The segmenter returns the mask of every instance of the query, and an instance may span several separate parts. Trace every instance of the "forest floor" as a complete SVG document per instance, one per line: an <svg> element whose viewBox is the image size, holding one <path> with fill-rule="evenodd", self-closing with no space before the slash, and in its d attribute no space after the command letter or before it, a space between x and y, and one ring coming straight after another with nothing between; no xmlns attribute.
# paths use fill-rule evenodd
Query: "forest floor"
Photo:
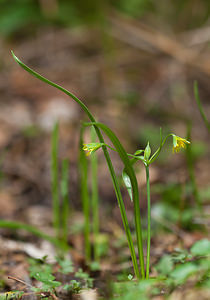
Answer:
<svg viewBox="0 0 210 300"><path fill-rule="evenodd" d="M183 137L187 136L187 129L191 123L191 142L193 154L193 170L203 209L203 215L198 211L192 189L185 151L179 154L172 154L172 142L168 143L158 162L151 165L152 216L151 277L155 277L159 274L166 275L167 264L163 267L157 266L161 258L182 255L179 262L192 262L188 255L196 242L208 238L209 220L209 202L210 196L209 183L210 177L209 134L204 125L197 108L193 93L193 80L197 79L205 111L208 117L210 109L208 100L210 96L208 58L203 50L199 64L193 55L189 59L190 48L179 39L179 43L162 35L162 43L155 44L156 32L117 17L109 20L112 25L109 32L103 32L103 37L100 30L83 28L72 30L45 29L28 38L22 38L18 41L1 41L0 78L0 219L20 222L34 226L49 235L53 235L50 167L51 161L51 137L54 124L59 119L59 161L67 157L70 162L69 188L70 192L70 213L68 241L70 248L66 257L73 262L75 272L67 274L61 272L61 263L56 260L56 251L50 242L39 238L21 229L0 228L0 280L1 298L7 291L24 290L23 300L41 296L40 291L36 294L31 292L31 285L37 286L37 281L31 279L29 270L33 264L28 258L41 259L47 255L56 279L64 284L75 278L83 283L81 294L71 293L72 299L111 299L118 295L119 299L133 299L120 296L120 292L111 287L110 282L122 281L132 272L132 265L111 180L102 152L98 152L99 165L100 225L101 253L100 268L96 270L85 262L83 230L83 215L81 211L80 186L78 170L79 137L81 121L86 120L79 107L65 95L58 91L33 78L16 64L9 53L11 49L27 64L48 78L70 90L85 102L97 119L106 124L115 132L129 153L133 153L138 149L143 149L149 139L153 152L158 147L160 126L164 136L171 132ZM161 300L168 296L170 300L187 299L210 299L209 283L202 287L200 273L184 280L167 289L161 288L159 293L147 295L148 299ZM146 181L143 167L138 167L137 174L140 191L140 202L144 231L146 231ZM132 205L124 188L123 193L130 223L133 227ZM57 296L43 292L42 296L69 300L70 296L57 287ZM110 153L119 176L123 166L116 153ZM74 274L81 268L89 276L87 280ZM93 282L92 288L88 290L84 289L90 277ZM85 140L90 141L88 131ZM184 55L178 55L178 50Z"/></svg>

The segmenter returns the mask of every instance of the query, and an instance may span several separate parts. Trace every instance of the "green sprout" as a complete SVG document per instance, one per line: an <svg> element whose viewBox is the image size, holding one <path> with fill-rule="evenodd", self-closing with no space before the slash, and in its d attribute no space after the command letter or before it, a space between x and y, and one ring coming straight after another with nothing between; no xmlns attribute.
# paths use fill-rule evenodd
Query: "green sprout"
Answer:
<svg viewBox="0 0 210 300"><path fill-rule="evenodd" d="M204 111L204 109L201 102L199 94L198 84L196 80L194 83L194 94L197 105L201 116L208 131L209 133L210 131L210 122L208 120Z"/></svg>

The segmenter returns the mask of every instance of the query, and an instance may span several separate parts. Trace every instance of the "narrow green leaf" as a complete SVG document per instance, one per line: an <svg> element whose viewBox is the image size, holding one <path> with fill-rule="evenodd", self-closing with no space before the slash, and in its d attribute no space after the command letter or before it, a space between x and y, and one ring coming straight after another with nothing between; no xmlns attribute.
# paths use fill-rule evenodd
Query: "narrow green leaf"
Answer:
<svg viewBox="0 0 210 300"><path fill-rule="evenodd" d="M80 133L80 148L79 163L80 183L80 190L81 194L82 204L84 219L84 230L85 256L87 261L90 262L91 256L90 232L90 199L88 187L88 163L87 158L85 154L83 145L84 143L83 139L84 131L84 127L82 127Z"/></svg>
<svg viewBox="0 0 210 300"><path fill-rule="evenodd" d="M91 165L91 189L92 215L92 224L94 239L93 247L94 257L95 262L98 261L99 257L98 236L99 238L99 202L98 183L98 161L96 153L94 153L91 157L90 161ZM93 126L91 129L91 142L95 144L96 138L96 134L95 129Z"/></svg>
<svg viewBox="0 0 210 300"><path fill-rule="evenodd" d="M196 102L202 118L206 127L209 132L210 132L210 124L205 114L200 98L199 94L198 85L197 81L194 81L194 94Z"/></svg>
<svg viewBox="0 0 210 300"><path fill-rule="evenodd" d="M52 187L53 211L53 222L54 228L57 238L59 238L60 232L60 214L59 195L59 191L58 172L58 132L59 128L58 127L58 123L56 122L53 128L51 146L51 183Z"/></svg>
<svg viewBox="0 0 210 300"><path fill-rule="evenodd" d="M107 150L107 148L104 144L103 148L104 156L105 156L110 173L115 191L121 214L124 227L128 242L134 268L135 273L138 279L139 277L140 279L140 274L139 274L137 258L134 249L133 241L132 241L130 229L129 229L127 217L123 200L116 174L115 174L111 159ZM16 57L14 53L12 52L13 57L18 64L24 69L35 77L44 82L60 90L67 95L77 102L87 115L89 117L90 121L94 123L95 119L84 103L80 100L73 94L67 90L51 81L47 79L33 70L23 63L20 59ZM104 143L104 140L99 128L94 125L96 132L97 135L99 139L100 143ZM144 272L144 268L143 271L141 272ZM142 260L141 263L142 265Z"/></svg>
<svg viewBox="0 0 210 300"><path fill-rule="evenodd" d="M0 220L0 228L8 228L14 230L22 229L35 235L43 239L47 240L53 244L64 250L68 249L68 246L52 236L50 236L39 230L35 227L31 225L26 224L19 222L12 221Z"/></svg>
<svg viewBox="0 0 210 300"><path fill-rule="evenodd" d="M133 154L135 155L139 155L143 153L145 151L143 150L138 150Z"/></svg>
<svg viewBox="0 0 210 300"><path fill-rule="evenodd" d="M61 223L61 227L62 237L64 242L67 243L68 239L68 228L69 208L69 167L69 163L68 159L64 159L62 162L62 166L61 179L60 186L62 201L62 210Z"/></svg>

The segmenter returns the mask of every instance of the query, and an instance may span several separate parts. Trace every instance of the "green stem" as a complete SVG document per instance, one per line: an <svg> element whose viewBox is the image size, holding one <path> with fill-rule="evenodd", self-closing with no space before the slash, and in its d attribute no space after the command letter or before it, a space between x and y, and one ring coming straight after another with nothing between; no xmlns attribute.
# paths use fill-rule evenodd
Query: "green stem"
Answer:
<svg viewBox="0 0 210 300"><path fill-rule="evenodd" d="M82 147L83 143L83 133L84 129L82 126L80 134L80 160L79 158L80 173L81 179L80 177L81 187L81 195L83 211L84 219L84 233L85 253L85 257L87 262L90 262L91 258L91 254L90 233L90 202L88 188L88 162L84 151Z"/></svg>
<svg viewBox="0 0 210 300"><path fill-rule="evenodd" d="M110 156L109 156L107 148L106 147L103 149L105 157L107 161L108 166L112 179L115 191L119 206L123 224L127 238L133 264L134 268L134 271L137 278L140 279L140 275L138 265L137 259L133 243L131 233L129 227L128 220L126 214L126 212L119 185L113 166L111 162ZM144 278L143 275L142 278ZM143 271L144 273L144 268Z"/></svg>
<svg viewBox="0 0 210 300"><path fill-rule="evenodd" d="M31 225L26 224L19 222L12 221L0 220L0 228L10 228L8 229L16 230L21 229L31 233L45 240L46 240L55 245L55 246L64 250L69 250L69 246L56 238L48 235L43 232L35 227Z"/></svg>
<svg viewBox="0 0 210 300"><path fill-rule="evenodd" d="M62 234L62 238L65 243L69 242L68 241L68 227L69 209L69 200L68 196L69 192L68 190L69 180L69 164L68 159L64 159L62 162L62 166L61 183L61 187L62 205L62 229L61 227Z"/></svg>
<svg viewBox="0 0 210 300"><path fill-rule="evenodd" d="M58 239L60 235L60 221L59 216L60 218L59 209L60 211L59 202L59 198L58 179L58 123L56 123L53 129L52 139L51 162L51 175L52 189L53 209L53 223L56 236Z"/></svg>
<svg viewBox="0 0 210 300"><path fill-rule="evenodd" d="M92 222L93 227L94 241L93 247L94 253L94 257L95 261L98 261L99 257L98 249L98 245L99 225L99 204L98 185L98 176L97 178L98 172L98 163L96 153L93 153L91 156L91 176L92 182L91 180L92 186L92 197L93 223ZM91 141L94 142L96 137L95 129L92 126L91 131Z"/></svg>
<svg viewBox="0 0 210 300"><path fill-rule="evenodd" d="M150 261L150 254L151 236L151 208L150 185L149 168L149 166L147 165L145 165L146 172L146 176L147 192L147 207L148 215L147 232L147 251L146 268L146 279L149 279L149 275Z"/></svg>
<svg viewBox="0 0 210 300"><path fill-rule="evenodd" d="M162 140L162 135L161 133L161 138L160 145L158 149L156 151L151 157L149 160L148 164L150 164L156 160L159 155L161 150L165 143L168 138L169 137L174 135L171 133L167 135L163 141Z"/></svg>

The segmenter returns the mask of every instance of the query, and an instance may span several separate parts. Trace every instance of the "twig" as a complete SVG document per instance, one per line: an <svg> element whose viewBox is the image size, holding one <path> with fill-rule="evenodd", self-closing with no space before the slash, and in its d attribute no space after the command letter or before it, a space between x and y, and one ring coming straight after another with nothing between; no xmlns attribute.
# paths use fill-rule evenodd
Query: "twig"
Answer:
<svg viewBox="0 0 210 300"><path fill-rule="evenodd" d="M33 294L40 295L43 297L51 297L55 300L59 300L57 296L56 296L52 293L49 291L50 292L45 292L39 291L41 292L34 292L24 293L24 296ZM29 288L33 288L34 287L30 284L22 280L12 276L8 276L8 279L14 280L29 287Z"/></svg>
<svg viewBox="0 0 210 300"><path fill-rule="evenodd" d="M14 280L23 284L31 288L32 288L34 287L30 284L22 280L12 276L8 276L8 279Z"/></svg>
<svg viewBox="0 0 210 300"><path fill-rule="evenodd" d="M194 49L190 49L183 45L179 42L154 29L149 27L142 23L120 13L112 10L112 15L109 19L112 25L111 32L114 36L126 42L126 37L127 35L127 43L138 48L142 49L142 45L138 45L140 44L136 41L142 41L154 49L158 50L172 57L181 63L190 66L194 67L207 74L210 75L210 59L204 58L199 57L199 60L197 59L200 54L200 52ZM132 37L133 37L132 41L136 40L135 44L130 42Z"/></svg>

